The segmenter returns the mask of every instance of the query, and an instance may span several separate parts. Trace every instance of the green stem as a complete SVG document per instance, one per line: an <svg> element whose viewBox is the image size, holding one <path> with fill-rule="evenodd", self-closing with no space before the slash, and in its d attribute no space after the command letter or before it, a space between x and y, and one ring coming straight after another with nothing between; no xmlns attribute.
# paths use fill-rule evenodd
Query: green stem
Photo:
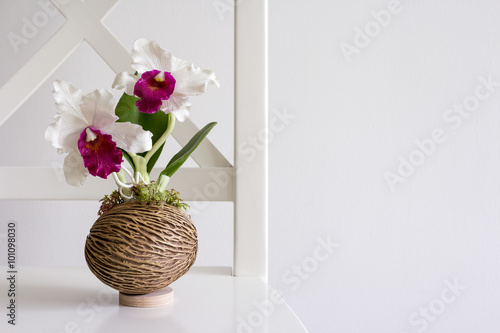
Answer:
<svg viewBox="0 0 500 333"><path fill-rule="evenodd" d="M167 185L170 179L171 178L165 175L160 175L157 183L158 185L158 187L161 192L165 191Z"/></svg>
<svg viewBox="0 0 500 333"><path fill-rule="evenodd" d="M143 177L146 184L150 184L150 179L149 175L147 171L147 160L143 157L139 155L133 153L129 153L129 154L132 159L135 166L135 171L140 173L142 177Z"/></svg>
<svg viewBox="0 0 500 333"><path fill-rule="evenodd" d="M161 147L168 137L172 132L175 124L175 116L171 113L167 113L168 119L168 123L167 127L165 131L162 135L155 143L152 147L152 149L146 154L144 158L147 166L147 164L152 156L154 155L157 150Z"/></svg>

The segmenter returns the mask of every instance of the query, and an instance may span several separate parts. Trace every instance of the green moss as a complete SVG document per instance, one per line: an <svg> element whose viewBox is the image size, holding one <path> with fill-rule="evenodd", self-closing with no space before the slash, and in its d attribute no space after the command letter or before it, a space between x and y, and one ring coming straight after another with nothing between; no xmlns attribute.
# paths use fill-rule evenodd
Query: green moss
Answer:
<svg viewBox="0 0 500 333"><path fill-rule="evenodd" d="M131 189L135 199L140 203L146 205L154 205L162 207L165 205L170 205L185 210L190 206L182 201L178 192L173 189L162 191L159 189L155 182L148 184L141 184L133 186ZM101 204L98 214L99 216L105 213L115 206L124 202L118 190L114 190L110 195L106 195L100 200Z"/></svg>
<svg viewBox="0 0 500 333"><path fill-rule="evenodd" d="M149 184L139 184L131 188L135 197L141 204L150 205L162 206L166 204L182 209L186 210L190 206L185 203L183 203L178 192L173 189L161 191L156 184L153 182Z"/></svg>
<svg viewBox="0 0 500 333"><path fill-rule="evenodd" d="M124 202L118 190L114 190L110 195L106 195L100 200L101 204L98 214L100 216L108 211L113 207L116 205Z"/></svg>

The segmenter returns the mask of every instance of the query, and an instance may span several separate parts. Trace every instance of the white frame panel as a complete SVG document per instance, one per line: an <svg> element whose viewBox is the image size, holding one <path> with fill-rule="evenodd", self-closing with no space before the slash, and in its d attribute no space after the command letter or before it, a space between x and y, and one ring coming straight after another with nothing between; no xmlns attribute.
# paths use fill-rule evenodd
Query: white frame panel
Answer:
<svg viewBox="0 0 500 333"><path fill-rule="evenodd" d="M263 145L262 149L255 149L255 158L250 159L244 155L240 145L248 142L248 138L257 136L268 128L267 71L267 0L253 0L251 1L237 1L235 23L235 109L235 165L237 169L236 178L234 256L234 272L236 276L249 276L260 277L267 282L268 252L268 217L267 144Z"/></svg>
<svg viewBox="0 0 500 333"><path fill-rule="evenodd" d="M201 168L182 168L172 181L172 185L182 193L185 200L197 200L195 189L211 181L211 173L223 171L227 176L228 184L221 187L218 193L205 199L212 201L233 201L235 209L234 244L234 276L258 277L267 282L267 225L268 221L267 194L267 145L262 149L255 151L255 158L248 159L238 147L250 137L255 136L267 128L267 0L257 0L245 1L235 0L235 166L231 165L209 140L205 140L191 157ZM66 22L36 54L0 89L0 98L5 105L0 111L0 126L31 96L83 41L87 41L115 72L130 71L131 58L129 52L101 22L120 0L68 0L64 1L50 0L66 18ZM95 200L114 188L114 182L89 179L86 185L80 188L72 188L61 179L61 170L56 168L30 168L29 174L25 168L0 167L0 200ZM174 137L183 146L199 128L189 120L176 126ZM44 191L23 191L27 187L42 189ZM22 186L24 182L31 186Z"/></svg>

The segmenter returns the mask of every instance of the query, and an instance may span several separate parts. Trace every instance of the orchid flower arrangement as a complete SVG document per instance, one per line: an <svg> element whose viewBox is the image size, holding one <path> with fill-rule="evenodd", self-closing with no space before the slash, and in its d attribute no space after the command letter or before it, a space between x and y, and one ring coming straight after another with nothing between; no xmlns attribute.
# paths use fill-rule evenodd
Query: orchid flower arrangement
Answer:
<svg viewBox="0 0 500 333"><path fill-rule="evenodd" d="M65 178L70 185L81 186L89 175L106 179L111 174L118 187L121 198L126 201L134 197L133 187L142 184L151 184L150 173L159 157L166 140L172 132L176 121L184 121L189 116L191 104L188 97L205 93L208 85L219 85L214 73L209 70L203 70L189 62L175 57L159 46L156 42L140 38L134 44L131 54L133 60L132 67L136 72L132 74L126 72L118 73L111 87L125 91L117 103L110 92L104 89L91 91L87 95L67 81L55 81L53 94L58 110L54 117L54 122L46 130L45 137L57 150L60 154L67 154L63 166ZM169 162L155 183L156 191L164 191L170 178L181 166L204 139L217 123L213 122L201 129ZM123 165L124 158L130 164L132 172Z"/></svg>

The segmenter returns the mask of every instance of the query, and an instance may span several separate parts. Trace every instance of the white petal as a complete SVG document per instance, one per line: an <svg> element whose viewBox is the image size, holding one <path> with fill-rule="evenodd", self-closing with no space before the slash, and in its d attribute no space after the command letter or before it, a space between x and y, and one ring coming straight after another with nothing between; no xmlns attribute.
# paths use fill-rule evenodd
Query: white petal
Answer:
<svg viewBox="0 0 500 333"><path fill-rule="evenodd" d="M125 93L129 95L133 95L134 88L136 83L138 79L138 77L134 75L132 75L126 72L120 72L116 77L113 83L112 87L115 89L125 89Z"/></svg>
<svg viewBox="0 0 500 333"><path fill-rule="evenodd" d="M45 139L50 142L53 146L54 147L58 149L61 149L62 147L59 141L59 135L61 131L61 125L60 121L56 121L48 126L45 133Z"/></svg>
<svg viewBox="0 0 500 333"><path fill-rule="evenodd" d="M152 146L152 133L148 131L144 131L140 125L130 123L130 122L123 123L114 123L102 130L108 134L112 135L113 139L117 144L117 146L129 152L134 153L139 153L151 150Z"/></svg>
<svg viewBox="0 0 500 333"><path fill-rule="evenodd" d="M171 72L172 68L171 61L172 55L168 52L163 49L154 41L144 39L140 39L135 42L132 50L131 55L133 59L132 68L136 70L140 74L154 69L164 71Z"/></svg>
<svg viewBox="0 0 500 333"><path fill-rule="evenodd" d="M67 112L72 113L76 115L81 116L80 106L81 100L83 96L83 92L79 89L74 86L69 82L60 80L56 80L53 84L54 87L53 96L56 102L56 105L61 112Z"/></svg>
<svg viewBox="0 0 500 333"><path fill-rule="evenodd" d="M78 140L81 133L89 124L77 115L70 113L62 113L57 116L57 121L49 125L45 133L45 138L52 143L53 146L58 149L58 153L65 153L74 150L77 146Z"/></svg>
<svg viewBox="0 0 500 333"><path fill-rule="evenodd" d="M65 177L67 183L73 186L79 186L83 185L86 179L89 174L88 170L84 166L84 162L82 157L77 148L69 153L66 157L64 161L63 169Z"/></svg>
<svg viewBox="0 0 500 333"><path fill-rule="evenodd" d="M195 67L193 63L177 58L172 56L172 74L176 80L175 92L181 94L193 96L205 93L206 88L209 84L213 84L219 87L219 84L213 71L207 70L202 70L198 67Z"/></svg>
<svg viewBox="0 0 500 333"><path fill-rule="evenodd" d="M190 113L188 108L187 108L184 107L171 112L175 115L175 116L178 121L183 122L188 118L189 114Z"/></svg>
<svg viewBox="0 0 500 333"><path fill-rule="evenodd" d="M115 106L116 104L114 99L110 92L104 89L99 90L95 90L82 98L81 111L88 123L92 126L98 129L104 128L115 122L118 118L115 114Z"/></svg>
<svg viewBox="0 0 500 333"><path fill-rule="evenodd" d="M183 122L188 117L190 112L191 104L187 96L175 93L170 96L169 100L164 100L160 108L163 112L167 113L172 112L176 117L178 121Z"/></svg>

